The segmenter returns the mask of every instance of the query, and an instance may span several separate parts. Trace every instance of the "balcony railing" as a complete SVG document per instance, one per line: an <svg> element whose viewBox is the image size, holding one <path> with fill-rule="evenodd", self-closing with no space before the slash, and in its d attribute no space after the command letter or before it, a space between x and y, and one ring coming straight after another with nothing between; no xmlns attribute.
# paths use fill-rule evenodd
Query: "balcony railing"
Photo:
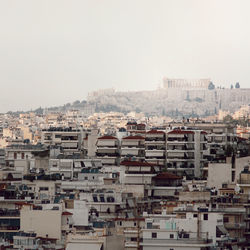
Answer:
<svg viewBox="0 0 250 250"><path fill-rule="evenodd" d="M237 183L240 184L249 184L250 186L250 180L238 180Z"/></svg>
<svg viewBox="0 0 250 250"><path fill-rule="evenodd" d="M2 210L1 208L0 213L0 217L19 217L20 215L20 211L18 210Z"/></svg>
<svg viewBox="0 0 250 250"><path fill-rule="evenodd" d="M224 223L225 228L228 229L242 229L246 227L246 224L244 223Z"/></svg>

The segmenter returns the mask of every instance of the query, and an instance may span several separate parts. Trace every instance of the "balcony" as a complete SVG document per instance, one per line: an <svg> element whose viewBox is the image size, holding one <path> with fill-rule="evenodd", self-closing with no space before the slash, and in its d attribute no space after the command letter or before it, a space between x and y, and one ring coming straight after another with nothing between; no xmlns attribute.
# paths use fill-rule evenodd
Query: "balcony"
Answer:
<svg viewBox="0 0 250 250"><path fill-rule="evenodd" d="M118 158L116 158L107 156L101 157L99 155L98 159L101 159L102 163L102 164L106 165L104 164L111 165L109 164L113 165L116 165L117 161L116 159Z"/></svg>
<svg viewBox="0 0 250 250"><path fill-rule="evenodd" d="M145 150L145 156L148 157L164 157L165 155L165 150L159 150L153 149L155 150Z"/></svg>
<svg viewBox="0 0 250 250"><path fill-rule="evenodd" d="M96 153L96 156L99 157L118 157L119 155L119 153Z"/></svg>
<svg viewBox="0 0 250 250"><path fill-rule="evenodd" d="M125 248L138 248L138 243L135 241L126 241L125 244Z"/></svg>
<svg viewBox="0 0 250 250"><path fill-rule="evenodd" d="M242 229L246 227L246 224L244 223L224 223L225 228L228 229Z"/></svg>
<svg viewBox="0 0 250 250"><path fill-rule="evenodd" d="M118 152L117 148L112 148L104 147L102 148L98 147L97 149L97 153L107 154L111 154L114 153L114 154Z"/></svg>
<svg viewBox="0 0 250 250"><path fill-rule="evenodd" d="M238 180L237 183L240 184L246 184L250 185L250 180Z"/></svg>
<svg viewBox="0 0 250 250"><path fill-rule="evenodd" d="M112 140L108 141L108 140L103 141L99 140L97 143L97 146L100 147L117 147L118 145L118 143L117 142Z"/></svg>
<svg viewBox="0 0 250 250"><path fill-rule="evenodd" d="M20 226L4 226L0 225L0 232L14 232L12 231L17 232L20 230Z"/></svg>
<svg viewBox="0 0 250 250"><path fill-rule="evenodd" d="M190 245L191 248L194 244L197 245L202 245L204 248L204 245L208 246L212 246L213 244L213 243L212 239L193 238L189 238L181 239L183 238L173 239L157 239L143 238L143 242L140 243L140 246L154 246L169 247L174 245L172 244L181 244Z"/></svg>
<svg viewBox="0 0 250 250"><path fill-rule="evenodd" d="M165 142L165 140L164 136L160 137L146 137L145 139L145 143L150 142Z"/></svg>
<svg viewBox="0 0 250 250"><path fill-rule="evenodd" d="M121 155L124 156L129 155L133 156L144 157L144 150L140 150L139 148L122 148L121 151Z"/></svg>
<svg viewBox="0 0 250 250"><path fill-rule="evenodd" d="M0 218L5 217L20 217L20 211L18 210L4 210L0 209Z"/></svg>

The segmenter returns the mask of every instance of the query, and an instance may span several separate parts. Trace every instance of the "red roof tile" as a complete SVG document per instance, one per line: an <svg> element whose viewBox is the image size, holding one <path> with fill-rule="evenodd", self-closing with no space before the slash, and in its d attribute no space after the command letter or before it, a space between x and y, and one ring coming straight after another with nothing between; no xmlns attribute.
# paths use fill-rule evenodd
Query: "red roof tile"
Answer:
<svg viewBox="0 0 250 250"><path fill-rule="evenodd" d="M73 214L67 211L65 211L61 213L63 214L61 215L73 215Z"/></svg>
<svg viewBox="0 0 250 250"><path fill-rule="evenodd" d="M101 136L103 137L99 137L98 140L101 139L99 140L103 140L106 139L104 140L108 139L106 140L111 139L115 139L116 141L117 138L113 136Z"/></svg>
<svg viewBox="0 0 250 250"><path fill-rule="evenodd" d="M167 133L169 134L194 134L194 132L189 130L173 130L169 132Z"/></svg>
<svg viewBox="0 0 250 250"><path fill-rule="evenodd" d="M152 178L156 179L182 179L182 177L176 175L168 172L164 172L159 174L156 176Z"/></svg>
<svg viewBox="0 0 250 250"><path fill-rule="evenodd" d="M146 133L148 134L166 134L162 131L155 130L151 130Z"/></svg>
<svg viewBox="0 0 250 250"><path fill-rule="evenodd" d="M147 126L143 123L136 124L139 126L145 126L143 127Z"/></svg>
<svg viewBox="0 0 250 250"><path fill-rule="evenodd" d="M134 140L132 139L136 140L141 139L146 139L144 137L140 136L128 136L123 138L124 139L129 139Z"/></svg>

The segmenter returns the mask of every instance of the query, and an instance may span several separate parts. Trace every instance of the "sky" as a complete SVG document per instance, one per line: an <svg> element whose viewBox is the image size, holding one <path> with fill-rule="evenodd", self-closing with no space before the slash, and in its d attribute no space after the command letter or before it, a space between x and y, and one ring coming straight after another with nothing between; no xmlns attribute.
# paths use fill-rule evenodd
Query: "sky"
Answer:
<svg viewBox="0 0 250 250"><path fill-rule="evenodd" d="M162 77L177 78L211 78L215 85L229 87L239 81L242 88L250 87L250 0L66 0L0 0L0 112L27 110L43 107L55 106L78 100L86 99L88 93L99 89L112 88L123 91L146 90L153 90L158 88L162 82Z"/></svg>

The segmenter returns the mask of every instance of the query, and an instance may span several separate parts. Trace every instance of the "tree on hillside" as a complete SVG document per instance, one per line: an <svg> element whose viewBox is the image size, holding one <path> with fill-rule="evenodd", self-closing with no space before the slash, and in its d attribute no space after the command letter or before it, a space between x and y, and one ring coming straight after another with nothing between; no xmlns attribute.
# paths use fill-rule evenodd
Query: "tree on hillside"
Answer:
<svg viewBox="0 0 250 250"><path fill-rule="evenodd" d="M210 82L208 86L208 89L211 90L215 89L215 84L214 86L213 82Z"/></svg>
<svg viewBox="0 0 250 250"><path fill-rule="evenodd" d="M224 123L233 123L234 120L232 116L230 115L228 115L224 117L223 120Z"/></svg>
<svg viewBox="0 0 250 250"><path fill-rule="evenodd" d="M235 85L235 88L240 88L240 85L238 81Z"/></svg>
<svg viewBox="0 0 250 250"><path fill-rule="evenodd" d="M76 106L80 104L80 101L79 100L75 100L77 101L73 102L73 106Z"/></svg>

